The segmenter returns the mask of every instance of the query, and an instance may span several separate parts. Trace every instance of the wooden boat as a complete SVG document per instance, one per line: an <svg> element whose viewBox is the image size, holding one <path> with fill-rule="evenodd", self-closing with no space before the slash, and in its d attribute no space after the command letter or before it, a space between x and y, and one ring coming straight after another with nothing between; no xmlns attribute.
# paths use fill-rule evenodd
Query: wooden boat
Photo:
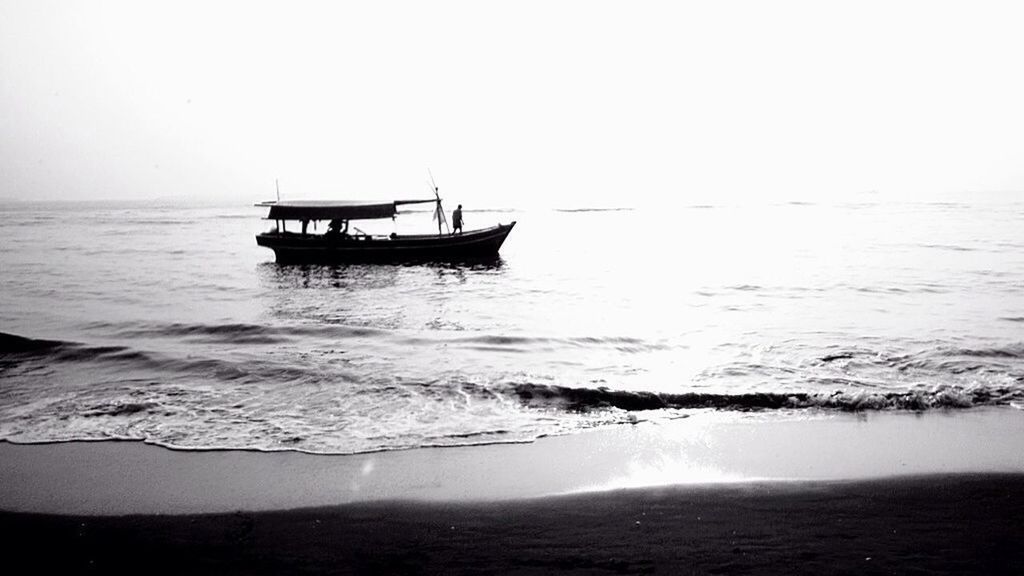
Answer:
<svg viewBox="0 0 1024 576"><path fill-rule="evenodd" d="M451 261L496 258L500 247L516 222L501 224L488 228L456 233L443 232L444 214L439 198L382 202L340 201L274 201L257 203L270 209L267 219L276 221L277 225L274 229L256 236L257 244L274 250L277 263L321 263L433 261ZM398 213L399 205L436 203L435 217L438 221L438 233L410 235L371 235L359 231L349 232L349 221L394 218ZM327 233L309 233L309 222L330 221ZM288 221L298 222L299 232L286 230Z"/></svg>

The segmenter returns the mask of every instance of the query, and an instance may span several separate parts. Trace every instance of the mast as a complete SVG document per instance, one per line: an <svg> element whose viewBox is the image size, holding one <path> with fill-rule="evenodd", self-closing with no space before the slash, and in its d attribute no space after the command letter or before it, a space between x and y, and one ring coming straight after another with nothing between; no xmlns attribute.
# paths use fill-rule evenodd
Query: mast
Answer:
<svg viewBox="0 0 1024 576"><path fill-rule="evenodd" d="M435 215L442 215L443 211L441 202L436 186L435 189L435 194L437 197L436 204ZM440 216L437 218L438 222L438 232L439 236L442 235L442 220L443 216Z"/></svg>
<svg viewBox="0 0 1024 576"><path fill-rule="evenodd" d="M440 237L442 234L442 222L447 229L447 223L442 205L442 201L439 195L439 191L433 178L432 174L428 167L428 173L430 177L430 183L436 198L436 205L433 217L438 221L438 233Z"/></svg>

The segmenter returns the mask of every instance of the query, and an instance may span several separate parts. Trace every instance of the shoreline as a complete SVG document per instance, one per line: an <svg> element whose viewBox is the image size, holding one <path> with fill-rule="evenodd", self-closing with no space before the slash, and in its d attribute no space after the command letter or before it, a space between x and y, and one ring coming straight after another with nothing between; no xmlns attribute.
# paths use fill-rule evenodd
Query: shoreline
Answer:
<svg viewBox="0 0 1024 576"><path fill-rule="evenodd" d="M700 412L686 418L598 428L574 434L541 438L531 443L492 444L365 453L345 456L286 452L172 450L140 442L100 441L41 444L0 444L0 511L87 515L184 514L282 510L384 501L467 502L506 501L634 488L734 484L863 480L934 475L1024 474L1024 412L1008 407L942 412L845 414L793 412L787 414Z"/></svg>
<svg viewBox="0 0 1024 576"><path fill-rule="evenodd" d="M543 438L533 443L425 449L346 456L245 452L185 452L125 441L34 445L0 444L0 538L7 546L9 564L45 573L180 574L364 574L369 573L546 574L558 571L586 574L823 574L1024 574L1024 413L1014 409L986 409L951 413L842 415L701 413L681 420L598 429L578 434Z"/></svg>

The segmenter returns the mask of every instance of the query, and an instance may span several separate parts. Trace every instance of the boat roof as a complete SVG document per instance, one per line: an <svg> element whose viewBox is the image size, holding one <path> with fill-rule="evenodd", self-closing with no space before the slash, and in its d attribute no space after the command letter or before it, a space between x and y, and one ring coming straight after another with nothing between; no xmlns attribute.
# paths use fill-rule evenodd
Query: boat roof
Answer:
<svg viewBox="0 0 1024 576"><path fill-rule="evenodd" d="M261 202L256 205L269 207L270 211L267 219L274 220L325 220L338 219L347 220L392 218L397 212L397 206L405 204L432 203L439 201L435 199L412 199L410 200L396 200L387 202L350 200L346 201L321 201L317 200L297 201L275 201Z"/></svg>

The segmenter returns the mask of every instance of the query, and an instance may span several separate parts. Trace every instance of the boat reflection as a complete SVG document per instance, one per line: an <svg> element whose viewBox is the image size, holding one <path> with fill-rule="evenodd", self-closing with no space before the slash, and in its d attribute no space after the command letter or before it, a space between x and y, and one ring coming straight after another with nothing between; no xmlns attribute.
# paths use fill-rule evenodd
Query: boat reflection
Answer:
<svg viewBox="0 0 1024 576"><path fill-rule="evenodd" d="M386 284L402 275L415 277L415 272L433 270L437 276L447 272L465 273L501 271L507 264L500 256L491 257L439 262L416 262L384 264L281 264L274 262L264 262L257 265L257 274L263 287L281 289L322 287L349 288L354 283L365 283L362 287L369 288L380 287L382 281Z"/></svg>
<svg viewBox="0 0 1024 576"><path fill-rule="evenodd" d="M265 262L256 266L265 313L279 321L309 323L344 324L386 329L435 329L441 326L454 326L455 318L465 318L471 311L475 314L486 313L493 305L495 275L502 276L511 269L499 257L449 262L402 264L281 265L274 262Z"/></svg>

